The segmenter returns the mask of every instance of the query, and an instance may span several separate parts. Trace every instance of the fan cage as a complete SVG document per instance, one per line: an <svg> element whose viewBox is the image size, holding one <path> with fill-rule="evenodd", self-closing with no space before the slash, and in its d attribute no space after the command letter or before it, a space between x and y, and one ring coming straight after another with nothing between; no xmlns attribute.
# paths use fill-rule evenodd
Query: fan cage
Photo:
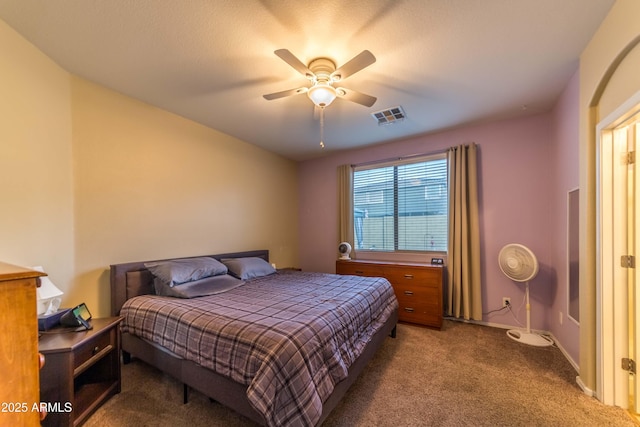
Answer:
<svg viewBox="0 0 640 427"><path fill-rule="evenodd" d="M534 253L525 246L518 244L508 244L500 250L499 259L499 264L501 269L506 276L515 281L524 282L529 280L536 276L538 269L538 263Z"/></svg>

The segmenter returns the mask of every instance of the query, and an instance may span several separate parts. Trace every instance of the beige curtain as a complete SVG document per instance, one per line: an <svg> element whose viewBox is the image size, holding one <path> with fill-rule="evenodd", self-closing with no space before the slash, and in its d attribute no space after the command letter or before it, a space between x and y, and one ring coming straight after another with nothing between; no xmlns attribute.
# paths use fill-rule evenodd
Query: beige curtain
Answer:
<svg viewBox="0 0 640 427"><path fill-rule="evenodd" d="M482 319L479 230L477 188L477 155L476 144L454 147L449 149L447 154L449 170L449 238L447 305L447 315L459 318L478 320Z"/></svg>
<svg viewBox="0 0 640 427"><path fill-rule="evenodd" d="M338 169L339 221L339 242L349 242L353 249L351 257L355 259L354 231L353 214L354 210L353 205L353 167L350 165L340 165Z"/></svg>

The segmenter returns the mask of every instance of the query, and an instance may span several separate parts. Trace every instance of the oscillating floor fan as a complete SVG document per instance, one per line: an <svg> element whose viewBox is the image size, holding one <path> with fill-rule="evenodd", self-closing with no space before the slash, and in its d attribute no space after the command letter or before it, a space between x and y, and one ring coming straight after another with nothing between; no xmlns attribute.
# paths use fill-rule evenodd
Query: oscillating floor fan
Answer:
<svg viewBox="0 0 640 427"><path fill-rule="evenodd" d="M502 248L499 254L499 265L503 273L513 281L525 283L526 305L526 331L516 330L508 330L507 335L516 341L529 345L543 347L553 345L553 340L545 336L536 333L532 333L530 327L530 314L531 310L529 298L529 281L535 277L539 268L536 256L531 250L524 246L519 244L508 244Z"/></svg>

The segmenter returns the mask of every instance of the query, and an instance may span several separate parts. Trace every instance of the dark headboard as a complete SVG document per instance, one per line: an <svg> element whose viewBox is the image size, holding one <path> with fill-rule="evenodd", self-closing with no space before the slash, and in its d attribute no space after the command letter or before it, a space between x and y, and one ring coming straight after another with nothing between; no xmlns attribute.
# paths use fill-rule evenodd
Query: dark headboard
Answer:
<svg viewBox="0 0 640 427"><path fill-rule="evenodd" d="M121 308L125 301L135 296L154 293L153 282L153 278L150 272L145 268L144 264L149 262L160 261L166 261L167 259L161 260L150 260L117 264L110 265L111 305L111 315L115 316L119 314ZM258 257L269 261L269 250L255 250L250 251L210 255L201 255L215 258L219 260L225 258ZM192 257L172 258L173 259L182 259L193 258L197 256L190 256Z"/></svg>

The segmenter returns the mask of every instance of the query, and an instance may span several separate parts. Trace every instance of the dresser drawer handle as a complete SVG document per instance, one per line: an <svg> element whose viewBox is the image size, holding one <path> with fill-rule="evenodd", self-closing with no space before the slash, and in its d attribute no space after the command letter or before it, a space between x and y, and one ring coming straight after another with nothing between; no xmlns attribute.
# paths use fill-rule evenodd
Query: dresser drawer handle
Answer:
<svg viewBox="0 0 640 427"><path fill-rule="evenodd" d="M414 311L414 309L410 307L406 307L403 309L407 312L413 313Z"/></svg>
<svg viewBox="0 0 640 427"><path fill-rule="evenodd" d="M414 294L413 291L411 291L405 290L404 293L406 295L412 295Z"/></svg>
<svg viewBox="0 0 640 427"><path fill-rule="evenodd" d="M359 270L355 270L355 273L358 274L364 274L364 271Z"/></svg>
<svg viewBox="0 0 640 427"><path fill-rule="evenodd" d="M93 352L92 353L93 355L97 354L100 350L99 346L97 346L93 348Z"/></svg>
<svg viewBox="0 0 640 427"><path fill-rule="evenodd" d="M413 279L414 277L414 275L410 274L406 274L403 276L407 279Z"/></svg>

